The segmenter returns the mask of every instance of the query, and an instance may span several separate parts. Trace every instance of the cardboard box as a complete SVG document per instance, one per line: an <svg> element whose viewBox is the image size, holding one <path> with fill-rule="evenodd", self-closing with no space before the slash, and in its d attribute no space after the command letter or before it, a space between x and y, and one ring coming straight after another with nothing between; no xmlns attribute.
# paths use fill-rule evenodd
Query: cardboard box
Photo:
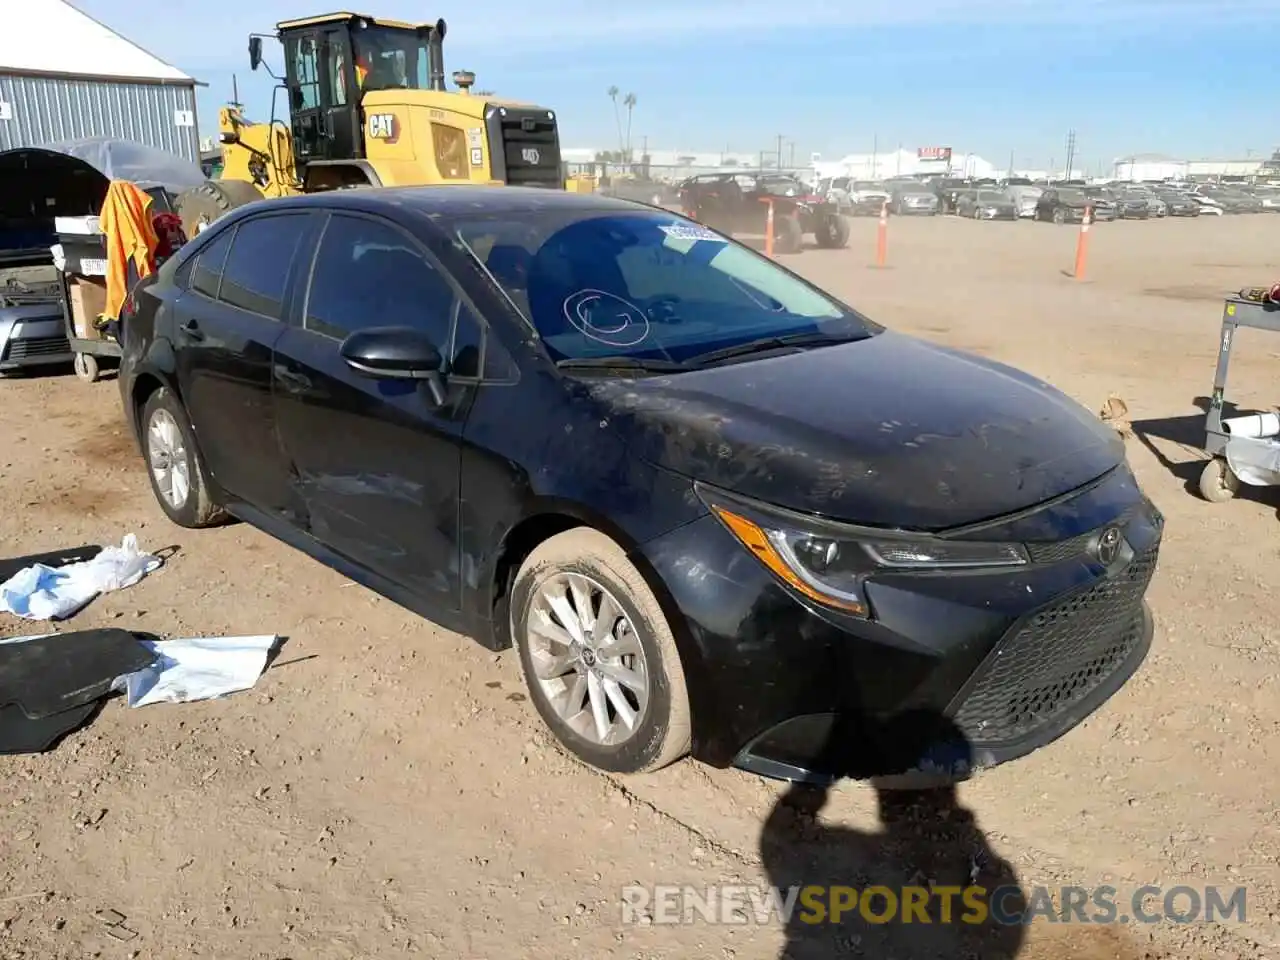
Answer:
<svg viewBox="0 0 1280 960"><path fill-rule="evenodd" d="M69 304L75 336L82 339L101 339L102 335L95 325L96 321L106 306L107 286L104 278L71 276L67 278L69 289Z"/></svg>

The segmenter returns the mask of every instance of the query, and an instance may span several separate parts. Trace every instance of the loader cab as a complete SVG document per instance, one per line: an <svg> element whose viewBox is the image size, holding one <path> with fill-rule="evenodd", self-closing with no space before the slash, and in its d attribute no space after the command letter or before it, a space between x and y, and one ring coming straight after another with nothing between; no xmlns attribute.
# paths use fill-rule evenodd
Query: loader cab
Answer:
<svg viewBox="0 0 1280 960"><path fill-rule="evenodd" d="M361 102L364 94L376 90L445 90L441 46L446 27L443 19L433 24L411 24L349 14L336 15L278 23L276 33L283 47L292 139L300 180L307 165L363 160L367 156Z"/></svg>

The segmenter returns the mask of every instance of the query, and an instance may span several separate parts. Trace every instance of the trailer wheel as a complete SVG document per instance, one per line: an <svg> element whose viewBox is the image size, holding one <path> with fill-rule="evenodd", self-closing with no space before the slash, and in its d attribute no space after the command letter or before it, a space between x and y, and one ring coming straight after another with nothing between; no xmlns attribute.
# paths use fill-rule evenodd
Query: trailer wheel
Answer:
<svg viewBox="0 0 1280 960"><path fill-rule="evenodd" d="M100 366L95 356L85 353L75 353L73 363L74 371L78 379L86 383L94 383L100 378Z"/></svg>
<svg viewBox="0 0 1280 960"><path fill-rule="evenodd" d="M1239 490L1240 482L1223 458L1214 458L1207 462L1199 478L1198 488L1203 498L1212 503L1222 503L1233 499Z"/></svg>
<svg viewBox="0 0 1280 960"><path fill-rule="evenodd" d="M262 194L254 184L238 180L210 180L186 190L176 198L174 206L182 222L184 232L189 240L202 229L211 224L224 214L238 207L263 198Z"/></svg>

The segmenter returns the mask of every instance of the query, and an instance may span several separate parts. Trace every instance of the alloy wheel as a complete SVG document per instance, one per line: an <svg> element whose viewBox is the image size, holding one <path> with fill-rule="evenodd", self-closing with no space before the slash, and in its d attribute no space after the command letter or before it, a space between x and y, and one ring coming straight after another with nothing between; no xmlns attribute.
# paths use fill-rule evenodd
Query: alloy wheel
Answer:
<svg viewBox="0 0 1280 960"><path fill-rule="evenodd" d="M599 746L617 746L629 740L643 721L649 701L650 673L643 649L631 619L617 599L597 581L579 573L558 573L541 584L528 614L527 639L531 670L537 687L558 716L575 734Z"/></svg>
<svg viewBox="0 0 1280 960"><path fill-rule="evenodd" d="M148 462L154 478L157 489L171 507L176 510L184 506L191 492L190 460L185 440L176 420L168 410L159 407L153 412L148 424L147 437Z"/></svg>

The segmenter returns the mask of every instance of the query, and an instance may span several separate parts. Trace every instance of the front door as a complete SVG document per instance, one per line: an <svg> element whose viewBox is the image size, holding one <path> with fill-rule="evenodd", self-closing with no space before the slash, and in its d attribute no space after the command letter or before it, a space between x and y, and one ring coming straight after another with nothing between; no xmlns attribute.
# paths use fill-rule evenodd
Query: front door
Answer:
<svg viewBox="0 0 1280 960"><path fill-rule="evenodd" d="M201 453L212 478L234 498L268 512L279 512L288 502L290 491L282 451L277 439L272 391L272 349L281 335L293 259L305 236L309 213L259 215L221 232L198 253L186 291L175 303L175 349L179 389L196 430Z"/></svg>
<svg viewBox="0 0 1280 960"><path fill-rule="evenodd" d="M286 81L290 105L295 156L300 167L314 161L351 159L363 156L360 109L360 90L354 63L349 32L345 27L331 27L292 34L285 39Z"/></svg>
<svg viewBox="0 0 1280 960"><path fill-rule="evenodd" d="M277 343L272 367L279 434L307 513L306 531L323 544L365 568L451 611L460 604L459 485L461 437L472 388L450 388L445 404L437 406L423 381L370 378L353 370L340 357L340 341L357 330L387 326L415 326L432 338L445 356L459 301L449 280L413 238L388 221L350 213L331 214L320 238L300 326L291 327Z"/></svg>

